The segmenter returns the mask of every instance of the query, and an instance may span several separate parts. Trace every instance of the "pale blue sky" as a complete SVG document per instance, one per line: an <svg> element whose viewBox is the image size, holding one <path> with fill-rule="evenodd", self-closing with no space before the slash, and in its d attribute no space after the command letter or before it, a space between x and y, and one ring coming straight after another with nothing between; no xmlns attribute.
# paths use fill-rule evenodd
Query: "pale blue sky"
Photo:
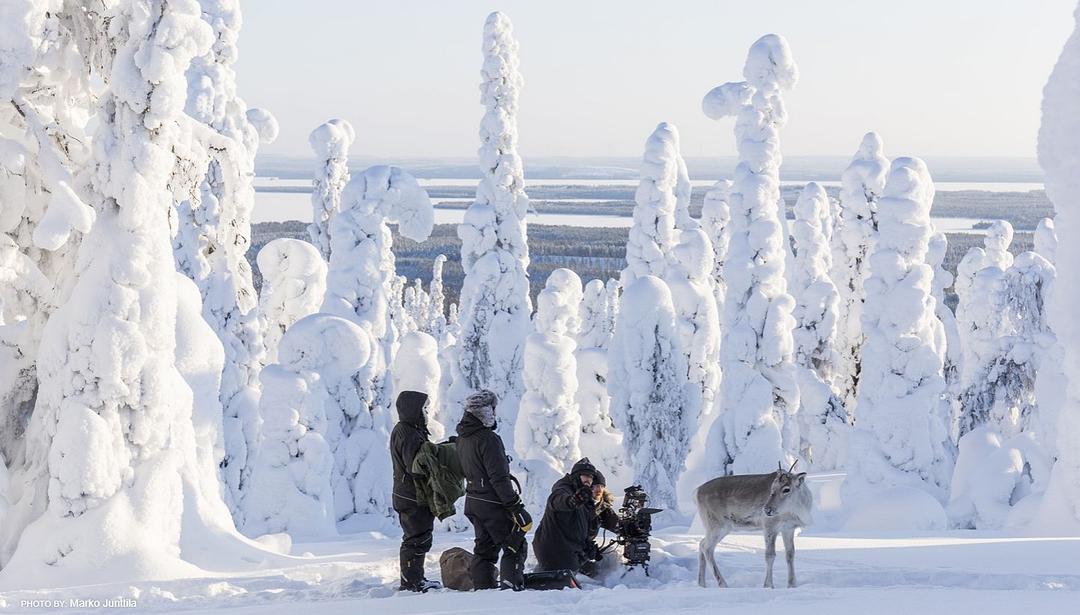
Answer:
<svg viewBox="0 0 1080 615"><path fill-rule="evenodd" d="M520 149L525 156L636 156L656 123L668 120L680 127L684 156L733 155L731 122L711 122L700 113L700 100L707 89L726 81L739 80L747 48L758 37L772 31L787 37L801 72L800 82L787 98L790 122L781 139L788 155L850 155L867 129L881 132L889 155L1033 157L1042 87L1071 28L1075 0L792 0L788 1L492 0L260 0L245 2L238 71L241 94L250 105L269 107L281 124L281 138L263 152L308 156L307 133L326 118L341 117L353 122L358 137L352 152L371 157L471 157L477 148L478 90L482 25L490 10L503 10L512 20L521 45L521 67L525 82L520 105Z"/></svg>

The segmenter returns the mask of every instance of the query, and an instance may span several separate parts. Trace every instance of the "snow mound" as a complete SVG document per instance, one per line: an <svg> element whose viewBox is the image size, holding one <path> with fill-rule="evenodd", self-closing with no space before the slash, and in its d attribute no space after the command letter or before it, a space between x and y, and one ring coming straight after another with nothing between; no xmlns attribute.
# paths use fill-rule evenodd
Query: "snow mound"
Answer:
<svg viewBox="0 0 1080 615"><path fill-rule="evenodd" d="M877 492L873 498L864 500L852 507L844 525L844 530L853 532L938 531L946 529L947 525L946 512L938 501L924 490L913 487L895 487Z"/></svg>
<svg viewBox="0 0 1080 615"><path fill-rule="evenodd" d="M965 434L959 441L959 454L952 479L950 499L947 508L950 525L961 528L998 529L1011 525L1014 518L1013 507L1029 495L1044 488L1049 470L1050 461L1028 433L1004 441L996 427L983 425Z"/></svg>

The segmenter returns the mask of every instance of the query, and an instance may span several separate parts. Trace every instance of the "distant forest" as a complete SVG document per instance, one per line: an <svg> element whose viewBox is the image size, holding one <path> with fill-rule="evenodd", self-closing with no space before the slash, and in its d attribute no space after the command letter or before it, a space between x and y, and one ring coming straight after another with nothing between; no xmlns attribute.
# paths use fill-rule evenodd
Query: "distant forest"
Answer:
<svg viewBox="0 0 1080 615"><path fill-rule="evenodd" d="M625 252L629 228L588 228L569 226L528 225L530 259L529 273L533 300L543 287L549 273L563 266L577 272L583 283L593 279L617 278L625 265ZM430 282L432 264L437 254L445 254L448 259L444 267L445 292L448 304L457 302L464 274L460 262L460 241L456 234L456 224L436 225L430 238L425 243L417 243L399 236L395 229L393 250L396 256L398 274L408 277L410 283L419 277L425 286ZM256 253L268 242L281 236L307 240L307 223L297 221L257 223L253 225L253 242L248 257L255 275L255 287L260 290L262 279L255 262ZM969 248L982 244L982 236L968 233L948 233L949 246L944 267L955 275L957 264ZM1032 233L1017 231L1011 250L1015 254L1032 249ZM946 303L955 309L956 297L951 288L947 292ZM980 217L984 215L965 211L954 215Z"/></svg>

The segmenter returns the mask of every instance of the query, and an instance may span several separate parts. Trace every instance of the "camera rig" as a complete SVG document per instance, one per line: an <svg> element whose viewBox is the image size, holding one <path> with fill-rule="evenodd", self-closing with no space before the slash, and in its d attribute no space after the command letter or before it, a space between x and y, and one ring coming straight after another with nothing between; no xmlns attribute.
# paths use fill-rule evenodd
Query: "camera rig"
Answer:
<svg viewBox="0 0 1080 615"><path fill-rule="evenodd" d="M623 503L618 512L618 520L615 543L623 547L623 562L628 572L637 566L641 566L648 577L648 563L650 559L650 551L651 517L664 509L647 507L648 495L639 484L626 488Z"/></svg>

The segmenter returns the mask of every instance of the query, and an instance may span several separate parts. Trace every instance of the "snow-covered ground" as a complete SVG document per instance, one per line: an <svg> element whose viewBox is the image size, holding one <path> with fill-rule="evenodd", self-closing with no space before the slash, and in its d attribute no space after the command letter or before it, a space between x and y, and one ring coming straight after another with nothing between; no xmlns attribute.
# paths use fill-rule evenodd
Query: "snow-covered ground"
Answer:
<svg viewBox="0 0 1080 615"><path fill-rule="evenodd" d="M800 586L793 589L763 589L763 541L759 534L730 535L718 547L717 560L731 587L719 590L711 580L705 589L696 585L698 527L670 527L654 533L651 576L647 578L638 569L624 576L620 567L600 584L587 584L583 590L464 593L444 590L418 595L397 592L399 534L392 529L352 533L334 541L293 544L294 565L245 574L210 575L204 578L0 593L0 609L16 612L44 611L45 601L126 599L141 612L173 611L291 614L311 603L322 614L514 613L518 615L561 613L710 613L720 610L741 613L866 613L907 615L937 613L1074 613L1080 603L1080 538L1047 537L998 532L954 531L860 534L831 531L838 514L836 495L843 474L812 475L809 482L821 507L815 513L818 524L797 537L796 565ZM438 533L427 561L427 576L438 579L438 553L455 545L471 549L471 533ZM786 579L782 559L777 568L777 586L781 587ZM66 612L102 612L89 603Z"/></svg>

